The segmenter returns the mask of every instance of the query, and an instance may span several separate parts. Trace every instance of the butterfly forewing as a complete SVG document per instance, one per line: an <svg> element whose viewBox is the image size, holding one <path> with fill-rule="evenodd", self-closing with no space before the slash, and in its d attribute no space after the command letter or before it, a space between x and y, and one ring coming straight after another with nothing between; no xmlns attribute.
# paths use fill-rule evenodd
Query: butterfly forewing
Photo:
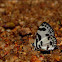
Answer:
<svg viewBox="0 0 62 62"><path fill-rule="evenodd" d="M52 36L50 35L54 36L54 31L50 25L48 23L44 22L40 25L40 26L37 32L41 37L41 39L45 37L46 36Z"/></svg>

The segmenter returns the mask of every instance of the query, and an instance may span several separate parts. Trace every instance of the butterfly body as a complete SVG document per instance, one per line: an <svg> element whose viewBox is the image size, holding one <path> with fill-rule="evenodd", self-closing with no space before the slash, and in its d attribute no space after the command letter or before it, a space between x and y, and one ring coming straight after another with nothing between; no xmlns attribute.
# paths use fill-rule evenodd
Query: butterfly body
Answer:
<svg viewBox="0 0 62 62"><path fill-rule="evenodd" d="M35 49L37 50L38 48L38 50L43 49L48 51L49 50L53 50L56 46L57 41L56 40L54 33L54 31L50 25L48 24L49 23L43 22L39 28L36 34L36 38L34 44Z"/></svg>

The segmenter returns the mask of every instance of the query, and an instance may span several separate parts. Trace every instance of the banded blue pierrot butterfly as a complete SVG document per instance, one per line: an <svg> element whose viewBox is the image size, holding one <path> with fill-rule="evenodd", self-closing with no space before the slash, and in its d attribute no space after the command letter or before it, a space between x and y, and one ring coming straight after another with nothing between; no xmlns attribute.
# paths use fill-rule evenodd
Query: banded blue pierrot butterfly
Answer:
<svg viewBox="0 0 62 62"><path fill-rule="evenodd" d="M38 29L37 33L36 34L36 38L34 43L33 44L33 45L35 49L35 50L39 50L42 49L47 51L52 50L56 47L56 43L57 43L55 36L54 31L50 25L48 23L44 22L43 22Z"/></svg>

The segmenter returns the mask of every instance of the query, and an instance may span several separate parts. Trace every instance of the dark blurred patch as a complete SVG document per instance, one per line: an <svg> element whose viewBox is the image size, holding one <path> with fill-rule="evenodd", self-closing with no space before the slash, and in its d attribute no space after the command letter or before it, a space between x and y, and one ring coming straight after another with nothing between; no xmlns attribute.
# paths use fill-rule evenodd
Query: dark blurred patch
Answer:
<svg viewBox="0 0 62 62"><path fill-rule="evenodd" d="M46 54L50 54L50 51L40 51L41 53Z"/></svg>

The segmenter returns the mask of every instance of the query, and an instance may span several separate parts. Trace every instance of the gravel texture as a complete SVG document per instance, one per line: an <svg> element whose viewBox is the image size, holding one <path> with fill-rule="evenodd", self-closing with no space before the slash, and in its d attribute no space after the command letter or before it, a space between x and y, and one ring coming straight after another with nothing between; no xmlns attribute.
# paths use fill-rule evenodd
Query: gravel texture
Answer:
<svg viewBox="0 0 62 62"><path fill-rule="evenodd" d="M62 62L62 0L0 0L0 62ZM50 24L54 30L55 31L55 35L57 40L57 45L59 48L55 50L51 51L50 50L50 54L44 54L39 51L35 51L33 46L32 45L33 41L34 42L36 34L38 27L43 23L41 22L46 22Z"/></svg>

